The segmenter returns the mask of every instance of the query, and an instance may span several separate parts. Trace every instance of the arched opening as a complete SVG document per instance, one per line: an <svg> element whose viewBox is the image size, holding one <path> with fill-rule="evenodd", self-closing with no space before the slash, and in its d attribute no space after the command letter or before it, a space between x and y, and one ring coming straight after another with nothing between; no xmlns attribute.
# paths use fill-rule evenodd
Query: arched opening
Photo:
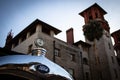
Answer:
<svg viewBox="0 0 120 80"><path fill-rule="evenodd" d="M87 58L83 58L83 64L88 65L88 61Z"/></svg>

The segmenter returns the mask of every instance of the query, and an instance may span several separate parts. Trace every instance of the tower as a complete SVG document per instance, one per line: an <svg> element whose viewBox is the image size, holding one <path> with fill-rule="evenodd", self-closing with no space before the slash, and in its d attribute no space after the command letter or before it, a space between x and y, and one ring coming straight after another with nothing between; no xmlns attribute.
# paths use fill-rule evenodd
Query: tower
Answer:
<svg viewBox="0 0 120 80"><path fill-rule="evenodd" d="M114 45L114 49L116 50L117 58L119 64L120 66L120 30L118 30L116 31L111 34L114 39L115 44Z"/></svg>
<svg viewBox="0 0 120 80"><path fill-rule="evenodd" d="M89 58L90 67L91 73L91 77L92 79L90 80L118 80L120 79L118 75L119 73L117 61L114 53L114 49L112 44L110 32L109 30L110 28L107 21L104 19L104 15L108 13L100 7L96 2L95 4L94 4L80 13L78 14L80 15L84 18L85 24L83 27L83 30L84 34L86 34L86 29L84 28L87 27L88 29L88 25L91 26L91 30L93 30L90 32L95 34L91 35L90 35L89 34L91 33L88 33L89 37L93 38L95 39L89 40L87 36L85 35L85 36L86 42L90 44L91 44L91 48L89 50L89 54L88 52ZM94 25L96 25L95 27L99 27L99 23L101 28L102 26L102 32L101 36L97 35L98 34L100 33L98 29L98 32L96 33L93 32L97 29L94 28ZM91 21L94 21L93 24ZM91 24L92 23L92 27Z"/></svg>
<svg viewBox="0 0 120 80"><path fill-rule="evenodd" d="M94 4L85 10L78 14L81 15L83 17L84 17L85 24L86 24L91 20L99 20L101 22L102 26L105 30L109 32L109 28L110 29L108 24L106 20L104 19L104 15L108 13L102 9L96 2L95 4Z"/></svg>

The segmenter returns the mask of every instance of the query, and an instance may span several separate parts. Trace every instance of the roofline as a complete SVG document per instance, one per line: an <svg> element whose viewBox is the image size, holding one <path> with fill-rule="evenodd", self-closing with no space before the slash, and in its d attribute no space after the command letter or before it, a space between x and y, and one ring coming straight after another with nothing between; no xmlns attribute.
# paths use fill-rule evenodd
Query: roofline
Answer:
<svg viewBox="0 0 120 80"><path fill-rule="evenodd" d="M119 34L120 33L120 29L116 31L115 31L112 33L111 34L112 37L114 34Z"/></svg>
<svg viewBox="0 0 120 80"><path fill-rule="evenodd" d="M81 12L80 11L79 15L84 16L82 15L83 13L84 12L94 6L96 6L101 9L104 13L105 14L107 14L107 12L101 7L96 3L95 3L89 7Z"/></svg>
<svg viewBox="0 0 120 80"><path fill-rule="evenodd" d="M62 32L62 31L46 23L38 19L37 19L34 21L24 29L13 38L12 40L15 39L26 32L28 30L32 28L33 28L35 27L31 27L37 24L40 24L50 26L47 28L54 30L56 35L61 32Z"/></svg>
<svg viewBox="0 0 120 80"><path fill-rule="evenodd" d="M75 43L73 44L75 45L77 45L82 44L80 45L88 47L92 46L88 43L84 42L80 40L81 41L79 41Z"/></svg>

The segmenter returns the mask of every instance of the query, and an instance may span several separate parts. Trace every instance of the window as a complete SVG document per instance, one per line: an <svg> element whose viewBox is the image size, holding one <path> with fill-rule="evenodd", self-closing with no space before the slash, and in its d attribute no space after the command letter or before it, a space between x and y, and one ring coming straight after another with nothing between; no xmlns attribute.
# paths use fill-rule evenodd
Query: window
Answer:
<svg viewBox="0 0 120 80"><path fill-rule="evenodd" d="M112 61L112 63L114 63L114 59L112 55L111 57Z"/></svg>
<svg viewBox="0 0 120 80"><path fill-rule="evenodd" d="M118 38L118 42L120 42L120 38Z"/></svg>
<svg viewBox="0 0 120 80"><path fill-rule="evenodd" d="M61 57L60 56L60 50L56 48L55 51L55 56Z"/></svg>
<svg viewBox="0 0 120 80"><path fill-rule="evenodd" d="M96 12L95 14L96 18L98 18L98 14Z"/></svg>
<svg viewBox="0 0 120 80"><path fill-rule="evenodd" d="M115 69L114 68L115 78L118 78L117 70Z"/></svg>
<svg viewBox="0 0 120 80"><path fill-rule="evenodd" d="M35 28L31 30L30 31L30 36L34 34L35 32Z"/></svg>
<svg viewBox="0 0 120 80"><path fill-rule="evenodd" d="M89 16L89 20L92 20L93 19L92 16L93 15Z"/></svg>
<svg viewBox="0 0 120 80"><path fill-rule="evenodd" d="M14 43L13 45L12 43L12 50L15 46Z"/></svg>
<svg viewBox="0 0 120 80"><path fill-rule="evenodd" d="M83 51L84 51L88 52L88 48L84 47L83 46Z"/></svg>
<svg viewBox="0 0 120 80"><path fill-rule="evenodd" d="M33 44L32 46L32 44L28 46L28 54L31 53L32 49Z"/></svg>
<svg viewBox="0 0 120 80"><path fill-rule="evenodd" d="M85 75L85 80L89 80L89 72L86 72Z"/></svg>
<svg viewBox="0 0 120 80"><path fill-rule="evenodd" d="M83 64L89 65L88 64L88 62L87 58L83 58Z"/></svg>
<svg viewBox="0 0 120 80"><path fill-rule="evenodd" d="M71 61L75 61L75 54L70 54L70 59Z"/></svg>
<svg viewBox="0 0 120 80"><path fill-rule="evenodd" d="M26 38L26 34L21 37L21 42L23 42Z"/></svg>
<svg viewBox="0 0 120 80"><path fill-rule="evenodd" d="M68 72L71 73L69 74L73 76L74 74L74 69L70 68L69 67Z"/></svg>
<svg viewBox="0 0 120 80"><path fill-rule="evenodd" d="M103 80L102 72L100 72L102 71L98 72L99 78L99 80Z"/></svg>
<svg viewBox="0 0 120 80"><path fill-rule="evenodd" d="M110 50L111 48L111 47L110 43L108 43L109 47Z"/></svg>
<svg viewBox="0 0 120 80"><path fill-rule="evenodd" d="M18 44L18 40L14 41L14 46L15 48Z"/></svg>
<svg viewBox="0 0 120 80"><path fill-rule="evenodd" d="M48 27L44 25L43 24L42 31L44 33L50 35L50 29L45 27Z"/></svg>

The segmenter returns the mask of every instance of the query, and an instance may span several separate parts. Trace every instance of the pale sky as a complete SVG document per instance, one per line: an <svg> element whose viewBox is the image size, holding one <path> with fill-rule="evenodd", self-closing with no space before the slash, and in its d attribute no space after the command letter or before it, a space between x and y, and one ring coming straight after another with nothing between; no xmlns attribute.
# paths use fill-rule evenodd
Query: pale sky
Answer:
<svg viewBox="0 0 120 80"><path fill-rule="evenodd" d="M120 29L120 9L120 1L118 0L0 0L0 38L0 47L3 47L5 43L6 37L8 33L11 29L15 36L20 32L26 27L34 21L34 20L39 19L51 25L56 28L61 30L62 32L56 36L54 36L62 40L66 41L66 30L67 30L72 27L74 30L74 40L75 42L81 40L85 41L84 40L83 31L82 32L82 27L84 24L84 18L77 13L83 12L82 11L95 3L96 3L102 7L107 13L104 17L108 22L110 27L110 31L111 33L119 29Z"/></svg>

